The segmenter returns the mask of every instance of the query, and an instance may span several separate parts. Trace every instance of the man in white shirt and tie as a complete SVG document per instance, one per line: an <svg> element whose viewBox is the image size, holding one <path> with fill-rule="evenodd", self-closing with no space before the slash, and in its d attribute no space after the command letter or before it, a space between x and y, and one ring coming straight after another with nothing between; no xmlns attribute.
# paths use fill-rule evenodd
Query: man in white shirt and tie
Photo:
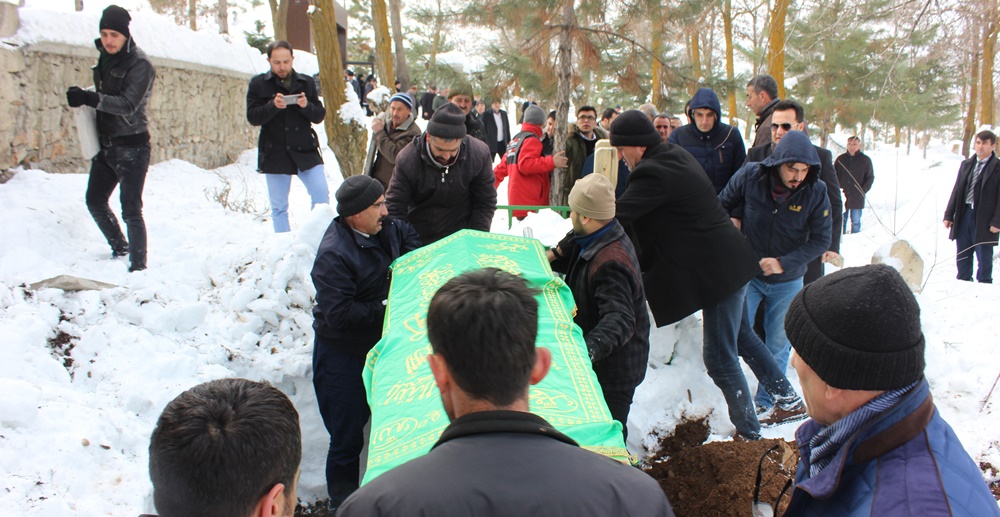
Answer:
<svg viewBox="0 0 1000 517"><path fill-rule="evenodd" d="M957 245L957 276L959 280L972 281L973 253L978 264L976 280L982 283L992 283L993 248L997 244L1000 231L1000 168L994 154L997 137L992 131L982 131L975 136L974 156L962 162L944 217L944 226L950 230L950 239L955 240Z"/></svg>

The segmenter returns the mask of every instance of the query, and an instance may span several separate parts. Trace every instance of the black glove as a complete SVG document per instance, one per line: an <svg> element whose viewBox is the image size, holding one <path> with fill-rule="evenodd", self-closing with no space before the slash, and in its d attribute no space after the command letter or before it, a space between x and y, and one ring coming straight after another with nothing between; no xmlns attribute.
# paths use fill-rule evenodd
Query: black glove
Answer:
<svg viewBox="0 0 1000 517"><path fill-rule="evenodd" d="M96 108L100 100L100 95L96 92L85 90L75 86L73 86L68 89L66 94L68 103L70 107L79 107L85 104L91 107Z"/></svg>

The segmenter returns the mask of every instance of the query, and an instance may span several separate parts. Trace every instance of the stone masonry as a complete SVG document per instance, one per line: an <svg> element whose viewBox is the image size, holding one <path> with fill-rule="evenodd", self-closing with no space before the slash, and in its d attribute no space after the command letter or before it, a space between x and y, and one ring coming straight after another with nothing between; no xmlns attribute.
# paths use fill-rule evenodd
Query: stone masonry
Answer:
<svg viewBox="0 0 1000 517"><path fill-rule="evenodd" d="M0 144L0 170L21 165L53 172L88 172L90 162L81 158L72 108L67 107L65 90L73 84L85 88L93 85L92 70L98 54L96 49L46 42L14 49L0 48L0 141L10 142L7 146ZM150 57L157 73L149 106L152 163L175 158L191 162L203 168L215 168L235 161L240 153L255 146L257 131L245 119L245 97L250 75L234 71L160 58Z"/></svg>

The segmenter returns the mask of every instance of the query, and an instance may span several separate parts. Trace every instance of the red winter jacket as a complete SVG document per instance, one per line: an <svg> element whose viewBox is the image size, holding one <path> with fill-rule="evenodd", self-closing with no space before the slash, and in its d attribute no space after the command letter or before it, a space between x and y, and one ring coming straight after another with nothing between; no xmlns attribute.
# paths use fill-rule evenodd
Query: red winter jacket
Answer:
<svg viewBox="0 0 1000 517"><path fill-rule="evenodd" d="M509 176L508 189L508 205L549 205L550 179L549 175L554 168L553 156L541 156L542 150L541 136L543 131L540 126L524 123L521 127L521 132L529 131L539 138L525 137L522 143L515 164L507 164L507 153L513 152L513 140L501 162L494 168L495 186L499 187L504 178ZM529 211L517 210L513 212L515 217L522 218L526 216Z"/></svg>

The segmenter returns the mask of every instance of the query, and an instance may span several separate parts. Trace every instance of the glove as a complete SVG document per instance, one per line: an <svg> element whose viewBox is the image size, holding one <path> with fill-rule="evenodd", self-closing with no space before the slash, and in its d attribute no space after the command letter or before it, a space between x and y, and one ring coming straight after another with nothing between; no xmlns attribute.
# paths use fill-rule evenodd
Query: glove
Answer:
<svg viewBox="0 0 1000 517"><path fill-rule="evenodd" d="M70 107L79 107L85 104L91 107L96 108L100 100L100 95L96 92L85 90L75 86L71 86L67 91L67 101Z"/></svg>

